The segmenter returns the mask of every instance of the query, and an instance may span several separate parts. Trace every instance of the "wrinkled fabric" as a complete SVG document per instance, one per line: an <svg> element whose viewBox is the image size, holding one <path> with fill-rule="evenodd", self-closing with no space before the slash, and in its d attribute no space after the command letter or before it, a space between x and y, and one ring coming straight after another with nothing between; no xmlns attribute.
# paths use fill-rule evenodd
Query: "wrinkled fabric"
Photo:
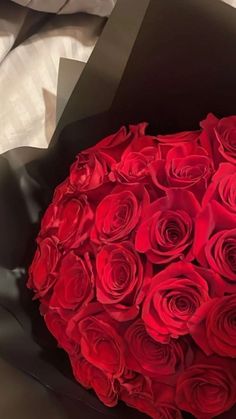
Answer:
<svg viewBox="0 0 236 419"><path fill-rule="evenodd" d="M26 17L29 12L28 10L15 5L7 0L3 0L0 4L0 64L13 46L18 35L25 22Z"/></svg>
<svg viewBox="0 0 236 419"><path fill-rule="evenodd" d="M236 8L236 0L221 0L225 3L226 3L231 6Z"/></svg>
<svg viewBox="0 0 236 419"><path fill-rule="evenodd" d="M13 0L14 2L19 4L36 10L53 13L66 14L74 13L79 12L84 12L101 16L106 16L110 15L116 1L117 0L46 0Z"/></svg>
<svg viewBox="0 0 236 419"><path fill-rule="evenodd" d="M0 7L6 14L0 13L0 89L1 93L0 100L0 153L21 146L30 146L46 148L49 143L56 125L56 100L59 63L61 57L87 62L105 23L103 18L96 16L77 13L72 15L48 15L46 23L44 14L21 7L5 0ZM37 32L26 38L24 42L17 44L18 37L22 32L27 19L28 26L37 20ZM45 19L40 24L39 15ZM10 7L6 8L8 2Z"/></svg>

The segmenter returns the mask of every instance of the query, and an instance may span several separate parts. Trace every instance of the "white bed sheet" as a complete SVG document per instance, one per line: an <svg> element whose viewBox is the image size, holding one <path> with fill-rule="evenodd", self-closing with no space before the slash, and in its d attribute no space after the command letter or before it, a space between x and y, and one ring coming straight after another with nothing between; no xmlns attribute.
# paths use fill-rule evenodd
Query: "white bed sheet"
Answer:
<svg viewBox="0 0 236 419"><path fill-rule="evenodd" d="M105 22L104 18L93 15L80 13L69 15L48 15L50 20L45 24L40 24L39 15L43 22L44 14L27 9L5 0L1 0L0 5L0 140L0 154L15 147L31 145L35 147L46 148L49 143L56 125L56 96L59 61L61 57L73 59L86 62L91 54ZM28 38L24 42L13 48L16 39L27 20L27 25L37 20L37 32Z"/></svg>
<svg viewBox="0 0 236 419"><path fill-rule="evenodd" d="M116 1L117 0L11 0L16 3L37 10L54 13L64 14L81 12L85 12L91 14L95 14L101 16L106 16L110 15Z"/></svg>

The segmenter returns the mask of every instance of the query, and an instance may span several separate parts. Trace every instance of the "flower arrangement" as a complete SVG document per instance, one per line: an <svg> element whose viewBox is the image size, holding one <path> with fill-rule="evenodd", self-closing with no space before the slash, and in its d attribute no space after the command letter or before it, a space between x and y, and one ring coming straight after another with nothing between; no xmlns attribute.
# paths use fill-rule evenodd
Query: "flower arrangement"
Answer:
<svg viewBox="0 0 236 419"><path fill-rule="evenodd" d="M186 411L201 419L210 419L231 408L236 402L236 116L219 119L210 113L197 131L155 136L145 134L147 125L143 123L127 128L122 127L118 132L105 138L93 147L79 153L67 179L56 188L53 199L42 220L40 232L37 239L37 249L30 270L28 284L40 301L41 311L47 326L59 344L69 355L75 378L86 388L94 390L102 402L111 407L116 405L119 399L154 418L162 419L181 418L181 411Z"/></svg>

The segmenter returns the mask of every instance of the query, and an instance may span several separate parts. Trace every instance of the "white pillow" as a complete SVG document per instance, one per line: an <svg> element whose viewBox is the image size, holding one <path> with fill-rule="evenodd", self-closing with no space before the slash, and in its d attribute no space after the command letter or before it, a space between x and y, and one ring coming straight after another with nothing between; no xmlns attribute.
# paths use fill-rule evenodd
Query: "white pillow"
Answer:
<svg viewBox="0 0 236 419"><path fill-rule="evenodd" d="M62 14L67 14L79 12L84 12L101 16L109 16L117 0L54 0L11 0L16 3L39 11L55 13Z"/></svg>

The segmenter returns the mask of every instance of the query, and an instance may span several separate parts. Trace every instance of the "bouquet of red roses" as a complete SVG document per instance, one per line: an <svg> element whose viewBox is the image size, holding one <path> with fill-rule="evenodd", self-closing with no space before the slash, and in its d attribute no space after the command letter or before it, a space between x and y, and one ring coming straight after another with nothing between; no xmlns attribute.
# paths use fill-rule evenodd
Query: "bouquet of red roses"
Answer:
<svg viewBox="0 0 236 419"><path fill-rule="evenodd" d="M30 269L28 286L33 289L40 301L41 312L48 328L69 356L75 377L84 387L93 389L106 406L114 406L119 399L157 419L181 418L181 410L188 411L198 418L207 419L216 416L232 407L236 400L236 117L229 117L219 120L211 114L202 123L199 131L153 136L145 134L146 123L121 129L92 147L78 154L67 179L57 187L52 201L43 218L37 242L38 247Z"/></svg>

